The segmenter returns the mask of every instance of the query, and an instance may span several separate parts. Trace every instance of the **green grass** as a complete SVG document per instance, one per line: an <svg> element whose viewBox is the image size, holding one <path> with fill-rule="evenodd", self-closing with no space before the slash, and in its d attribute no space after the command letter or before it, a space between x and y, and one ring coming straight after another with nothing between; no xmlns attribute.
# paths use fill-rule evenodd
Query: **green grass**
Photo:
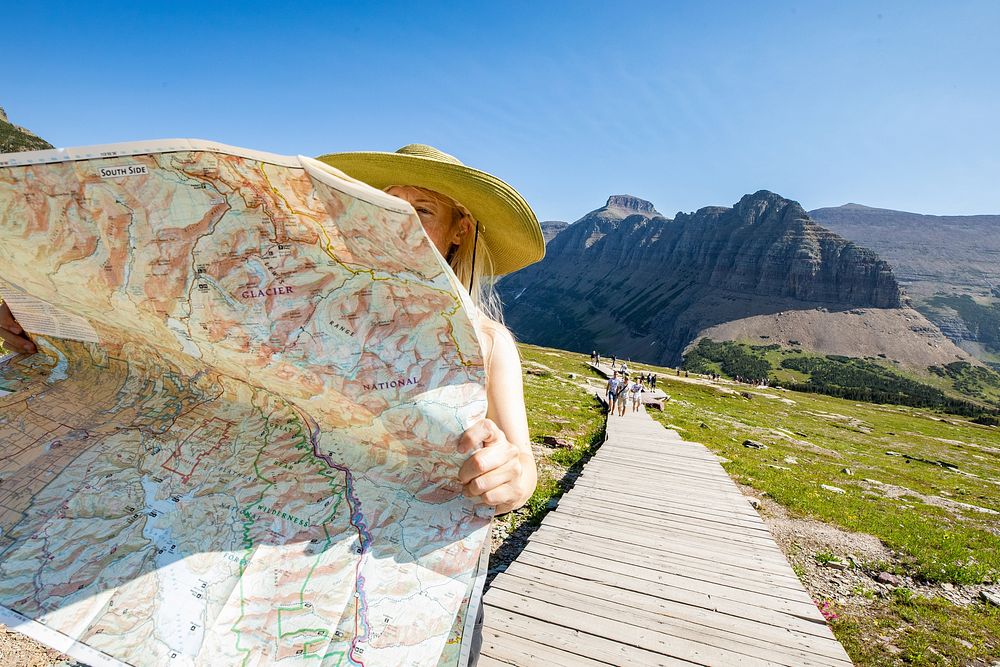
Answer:
<svg viewBox="0 0 1000 667"><path fill-rule="evenodd" d="M865 403L822 395L677 378L674 370L632 363L633 370L658 373L658 385L672 396L662 413L651 411L653 417L729 460L724 466L735 480L766 493L796 516L814 518L850 531L875 535L897 554L893 563L860 563L869 572L888 570L927 582L948 582L959 585L1000 580L1000 517L954 506L950 510L931 503L951 500L1000 512L1000 428L977 425L967 419L923 408ZM926 598L900 587L887 597L879 597L874 586L857 592L865 604L846 606L822 600L833 629L856 665L988 664L1000 658L1000 610L981 604L960 607L942 598ZM546 434L575 440L573 449L551 449L539 457L540 483L526 508L511 515L512 526L540 521L552 499L562 494L571 470L580 466L603 436L602 410L575 385L589 375L583 355L521 345L525 368L525 388L532 438L537 444ZM830 563L839 556L827 550L811 554L818 563ZM759 350L777 367L785 351ZM741 444L746 438L764 442L767 450L748 449ZM846 494L835 494L821 489L821 483L843 488Z"/></svg>
<svg viewBox="0 0 1000 667"><path fill-rule="evenodd" d="M713 386L676 382L667 374L664 388L673 396L662 414L653 413L654 418L681 428L682 435L703 443L729 460L724 467L738 481L765 492L798 515L812 517L851 531L870 533L903 554L907 566L922 579L963 584L1000 579L1000 539L995 532L999 517L957 507L951 510L927 503L922 497L958 501L1000 512L1000 458L1000 430L915 408L866 404L818 395L770 390L759 392L750 400L737 393L723 393ZM754 450L741 446L747 438L766 443L768 450ZM839 487L848 493L836 495L820 488L821 483ZM886 493L886 488L867 479L904 488L896 494ZM956 464L961 473L925 461ZM759 395L765 393L795 402L788 403ZM783 459L792 456L799 462L789 465ZM912 457L886 455L887 450Z"/></svg>
<svg viewBox="0 0 1000 667"><path fill-rule="evenodd" d="M919 408L861 403L820 395L777 390L751 391L752 400L739 394L747 388L736 385L724 392L712 385L679 382L671 370L633 363L637 370L658 372L660 384L673 397L663 413L651 412L655 418L680 429L683 436L703 443L731 461L725 467L736 480L765 492L798 515L815 518L851 531L870 533L901 554L904 567L924 581L968 584L1000 579L1000 517L953 505L949 508L937 506L953 501L1000 512L1000 429L978 425L964 419ZM578 463L590 449L602 423L600 408L565 377L570 373L586 374L582 356L522 345L526 369L536 362L552 370L551 376L524 375L532 438L539 443L545 434L576 439L573 450L552 450L539 467L553 466L553 475ZM554 486L540 484L536 505L559 492ZM751 450L741 445L748 438L766 443L768 450ZM839 487L848 493L837 495L821 489L821 483ZM957 472L935 462L958 466ZM783 460L795 456L795 465Z"/></svg>
<svg viewBox="0 0 1000 667"><path fill-rule="evenodd" d="M0 153L48 149L54 148L51 144L38 137L25 132L8 122L0 120Z"/></svg>
<svg viewBox="0 0 1000 667"><path fill-rule="evenodd" d="M601 378L585 366L585 359L580 355L527 345L519 345L522 360L524 389L530 435L534 444L539 474L538 486L524 508L506 515L510 530L514 531L524 523L537 525L548 509L550 501L561 496L571 483L573 475L567 475L588 457L604 439L604 414L600 403L578 386L584 377ZM546 436L562 438L572 442L572 448L551 448L542 444Z"/></svg>
<svg viewBox="0 0 1000 667"><path fill-rule="evenodd" d="M936 408L967 416L991 415L1000 414L1000 374L986 367L976 367L963 362L930 368L923 374L896 367L889 360L876 357L862 359L836 355L821 355L803 351L798 348L784 348L776 344L760 345L729 341L719 342L705 338L685 358L684 369L703 374L715 372L728 377L756 383L763 381L790 389L862 401Z"/></svg>
<svg viewBox="0 0 1000 667"><path fill-rule="evenodd" d="M904 594L905 589L897 589L888 601L859 608L838 609L838 617L831 622L835 634L857 665L988 665L1000 657L1000 609L978 603L963 608L938 597L929 598Z"/></svg>
<svg viewBox="0 0 1000 667"><path fill-rule="evenodd" d="M958 361L942 366L933 366L928 369L934 375L950 380L953 387L964 394L986 402L1000 405L1000 374L988 367L974 366L967 362Z"/></svg>

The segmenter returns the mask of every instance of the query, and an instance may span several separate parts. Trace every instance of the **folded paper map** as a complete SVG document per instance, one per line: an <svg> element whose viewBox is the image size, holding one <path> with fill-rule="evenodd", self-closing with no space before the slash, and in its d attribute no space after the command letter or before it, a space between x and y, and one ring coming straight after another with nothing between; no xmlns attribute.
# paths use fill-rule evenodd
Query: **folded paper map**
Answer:
<svg viewBox="0 0 1000 667"><path fill-rule="evenodd" d="M488 522L461 493L457 437L485 412L484 371L467 296L430 242L410 206L310 158L277 156L200 141L175 140L0 155L0 293L39 347L36 354L15 356L0 367L0 622L93 665L437 665L464 661L478 600Z"/></svg>

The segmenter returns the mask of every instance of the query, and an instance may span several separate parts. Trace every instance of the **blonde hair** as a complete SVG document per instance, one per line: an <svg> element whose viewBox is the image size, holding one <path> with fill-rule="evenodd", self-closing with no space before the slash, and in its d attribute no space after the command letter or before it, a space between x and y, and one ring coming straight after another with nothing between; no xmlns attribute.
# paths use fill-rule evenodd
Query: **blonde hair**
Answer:
<svg viewBox="0 0 1000 667"><path fill-rule="evenodd" d="M493 321L502 324L503 320L501 303L495 288L494 264L487 244L481 239L477 239L477 233L480 237L486 229L465 206L450 197L439 192L418 186L406 185L392 185L383 189L387 192L394 188L410 188L420 191L448 207L451 211L453 227L465 219L470 223L469 232L463 235L461 243L457 246L450 249L445 258L458 280L469 293L473 303L480 312Z"/></svg>

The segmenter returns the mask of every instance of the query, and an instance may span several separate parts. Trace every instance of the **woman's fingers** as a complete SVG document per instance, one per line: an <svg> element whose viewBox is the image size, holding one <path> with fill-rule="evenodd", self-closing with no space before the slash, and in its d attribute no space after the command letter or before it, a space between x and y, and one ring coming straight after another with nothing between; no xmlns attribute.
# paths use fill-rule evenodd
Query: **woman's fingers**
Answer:
<svg viewBox="0 0 1000 667"><path fill-rule="evenodd" d="M502 465L472 479L464 485L465 496L472 497L483 496L491 491L518 479L521 474L521 463L516 457Z"/></svg>
<svg viewBox="0 0 1000 667"><path fill-rule="evenodd" d="M486 474L507 464L518 456L518 450L507 442L505 446L488 446L480 449L467 459L460 469L459 478L462 483L466 484L476 478Z"/></svg>
<svg viewBox="0 0 1000 667"><path fill-rule="evenodd" d="M16 351L24 353L35 353L36 347L34 343L24 335L24 331L14 317L6 303L0 303L0 337L7 346Z"/></svg>
<svg viewBox="0 0 1000 667"><path fill-rule="evenodd" d="M460 437L457 449L461 454L472 452L481 447L488 447L498 442L503 439L503 435L498 426L491 419L483 419L470 426Z"/></svg>
<svg viewBox="0 0 1000 667"><path fill-rule="evenodd" d="M465 495L477 503L492 506L501 514L521 505L534 487L534 481L530 482L532 488L527 490L528 478L534 479L534 466L531 467L531 475L527 474L519 448L509 441L501 429L489 419L483 419L469 427L460 438L457 450L464 453L472 452L460 468L458 477Z"/></svg>
<svg viewBox="0 0 1000 667"><path fill-rule="evenodd" d="M8 331L14 334L19 334L23 333L23 329L15 319L8 305L4 302L0 302L0 328Z"/></svg>

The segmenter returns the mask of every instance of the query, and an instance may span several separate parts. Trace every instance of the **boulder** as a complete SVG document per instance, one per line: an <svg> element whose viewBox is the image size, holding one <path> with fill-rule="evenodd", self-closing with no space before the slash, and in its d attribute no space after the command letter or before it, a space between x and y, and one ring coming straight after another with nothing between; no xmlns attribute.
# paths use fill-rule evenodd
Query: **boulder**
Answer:
<svg viewBox="0 0 1000 667"><path fill-rule="evenodd" d="M887 585L894 586L898 586L902 583L900 578L890 573L886 572L879 572L875 578L877 582Z"/></svg>
<svg viewBox="0 0 1000 667"><path fill-rule="evenodd" d="M548 446L568 449L572 449L574 445L572 441L567 439L548 435L542 437L542 443Z"/></svg>

